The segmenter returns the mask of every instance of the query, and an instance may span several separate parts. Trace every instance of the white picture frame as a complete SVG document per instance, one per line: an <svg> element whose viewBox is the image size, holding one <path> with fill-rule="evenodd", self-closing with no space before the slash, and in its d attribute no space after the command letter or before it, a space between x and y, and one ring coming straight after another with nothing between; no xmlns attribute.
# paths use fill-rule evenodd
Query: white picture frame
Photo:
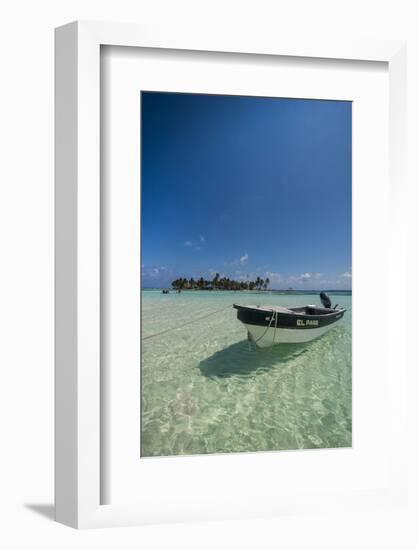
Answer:
<svg viewBox="0 0 417 550"><path fill-rule="evenodd" d="M390 192L393 199L392 216L389 222L393 238L390 265L391 277L405 281L399 292L405 296L406 220L405 174L405 44L393 41L354 41L286 40L278 37L234 32L220 28L215 34L204 28L176 29L107 23L74 22L56 29L56 423L56 520L76 528L128 525L158 521L155 513L147 514L135 504L101 504L101 418L106 412L100 405L100 332L101 328L100 305L100 69L100 46L105 45L181 50L286 56L342 60L379 61L388 63L389 77L389 106ZM161 517L165 521L275 514L282 512L305 512L316 508L372 506L379 502L390 506L405 499L406 478L402 468L405 461L404 434L399 433L396 452L391 457L392 474L384 491L371 490L357 494L320 494L290 495L282 500L258 499L251 508L237 508L230 514L214 501L188 518L175 510L175 501ZM397 375L392 384L390 398L405 425L406 345L405 330L399 353ZM389 300L387 307L392 309L395 304Z"/></svg>

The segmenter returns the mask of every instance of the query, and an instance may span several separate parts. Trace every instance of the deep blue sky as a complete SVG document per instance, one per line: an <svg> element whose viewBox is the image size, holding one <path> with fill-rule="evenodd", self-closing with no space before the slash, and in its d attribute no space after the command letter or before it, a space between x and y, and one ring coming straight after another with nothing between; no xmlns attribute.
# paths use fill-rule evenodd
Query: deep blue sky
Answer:
<svg viewBox="0 0 417 550"><path fill-rule="evenodd" d="M270 277L272 288L321 289L351 289L351 102L142 92L142 286L167 286L178 276L212 278L215 272L237 279L242 278Z"/></svg>

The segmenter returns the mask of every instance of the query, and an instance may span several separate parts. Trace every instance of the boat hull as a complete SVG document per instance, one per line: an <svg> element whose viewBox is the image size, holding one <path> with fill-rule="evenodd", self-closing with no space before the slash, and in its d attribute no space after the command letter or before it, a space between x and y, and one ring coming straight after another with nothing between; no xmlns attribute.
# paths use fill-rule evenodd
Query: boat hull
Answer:
<svg viewBox="0 0 417 550"><path fill-rule="evenodd" d="M248 337L260 347L267 347L278 344L301 343L309 342L324 335L341 321L346 309L321 308L313 305L291 308L280 306L241 306L234 303L234 307L238 310L238 318L245 326L248 332Z"/></svg>
<svg viewBox="0 0 417 550"><path fill-rule="evenodd" d="M275 330L275 326L268 327L244 324L248 332L248 336L249 340L254 341L258 347L262 348L280 344L293 344L310 342L311 341L322 336L337 325L337 322L332 324L317 328L303 329L288 329L277 327Z"/></svg>

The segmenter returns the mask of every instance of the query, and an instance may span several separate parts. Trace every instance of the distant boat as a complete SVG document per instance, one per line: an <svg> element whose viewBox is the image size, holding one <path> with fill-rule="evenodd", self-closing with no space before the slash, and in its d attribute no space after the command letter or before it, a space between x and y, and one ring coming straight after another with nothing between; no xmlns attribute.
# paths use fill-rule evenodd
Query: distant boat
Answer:
<svg viewBox="0 0 417 550"><path fill-rule="evenodd" d="M306 343L323 335L336 325L343 317L346 309L336 307L332 308L330 298L322 291L320 297L323 306L310 305L289 308L275 305L265 305L255 306L234 304L233 307L237 310L237 317L245 326L248 332L248 338L260 347L267 347L278 344L287 343Z"/></svg>

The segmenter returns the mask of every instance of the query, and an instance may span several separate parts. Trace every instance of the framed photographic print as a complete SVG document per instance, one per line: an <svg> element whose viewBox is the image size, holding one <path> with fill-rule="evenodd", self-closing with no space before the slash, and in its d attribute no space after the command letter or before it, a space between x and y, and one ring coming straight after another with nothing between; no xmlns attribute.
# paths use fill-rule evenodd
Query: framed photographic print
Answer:
<svg viewBox="0 0 417 550"><path fill-rule="evenodd" d="M352 447L351 272L352 102L340 100L297 99L143 91L141 95L142 254L141 427L141 455L145 457L213 453ZM332 329L327 338L318 339Z"/></svg>
<svg viewBox="0 0 417 550"><path fill-rule="evenodd" d="M215 36L201 29L186 32L104 23L73 23L56 30L56 519L74 527L86 527L214 518L250 517L311 510L400 504L404 498L404 404L406 361L405 321L391 315L401 293L406 294L405 253L399 245L406 231L403 188L404 102L404 44L386 41L325 43L289 41L266 36L248 38L224 31Z"/></svg>

